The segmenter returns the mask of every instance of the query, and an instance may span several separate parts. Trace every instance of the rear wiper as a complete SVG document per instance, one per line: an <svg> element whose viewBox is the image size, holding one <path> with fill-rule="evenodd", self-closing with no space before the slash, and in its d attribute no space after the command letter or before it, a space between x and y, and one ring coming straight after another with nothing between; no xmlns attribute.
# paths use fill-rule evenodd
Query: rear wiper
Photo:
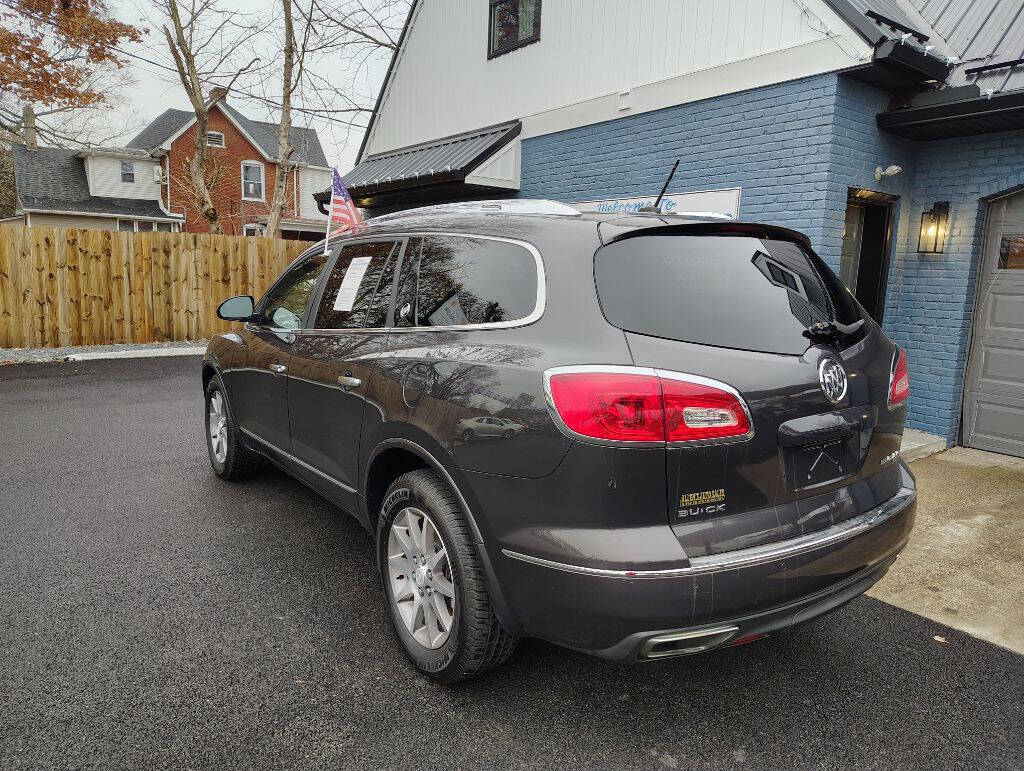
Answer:
<svg viewBox="0 0 1024 771"><path fill-rule="evenodd" d="M832 340L839 337L851 335L861 328L865 322L863 318L851 324L843 324L837 321L827 321L817 322L813 324L807 329L802 332L803 336L814 342Z"/></svg>

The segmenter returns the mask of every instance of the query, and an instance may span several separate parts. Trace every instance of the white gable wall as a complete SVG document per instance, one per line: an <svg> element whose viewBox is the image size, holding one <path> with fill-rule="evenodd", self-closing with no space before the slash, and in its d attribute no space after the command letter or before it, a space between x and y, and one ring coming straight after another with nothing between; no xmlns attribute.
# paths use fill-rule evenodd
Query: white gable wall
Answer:
<svg viewBox="0 0 1024 771"><path fill-rule="evenodd" d="M524 137L614 118L711 96L852 66L870 57L870 49L819 0L543 0L540 41L488 61L487 56L488 3L481 0L420 0L364 150L364 156L519 118L524 119ZM741 66L736 75L730 72L733 64Z"/></svg>
<svg viewBox="0 0 1024 771"><path fill-rule="evenodd" d="M121 181L121 159L116 157L100 156L86 156L85 163L90 195L94 196L150 200L159 200L161 195L159 182L154 181L154 168L160 168L160 161L144 159L122 159L132 161L135 166L135 183L125 183Z"/></svg>
<svg viewBox="0 0 1024 771"><path fill-rule="evenodd" d="M312 196L315 192L319 192L331 187L331 171L309 167L300 167L298 171L299 193L299 215L306 219L324 219L324 216L319 210Z"/></svg>

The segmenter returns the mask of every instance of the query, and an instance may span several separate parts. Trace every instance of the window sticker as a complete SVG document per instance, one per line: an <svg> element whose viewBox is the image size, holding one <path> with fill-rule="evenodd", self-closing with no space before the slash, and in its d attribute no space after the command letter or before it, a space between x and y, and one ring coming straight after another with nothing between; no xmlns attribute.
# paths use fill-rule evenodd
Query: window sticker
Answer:
<svg viewBox="0 0 1024 771"><path fill-rule="evenodd" d="M353 307L359 287L371 261L372 257L357 257L352 259L340 286L333 305L333 311L351 311Z"/></svg>
<svg viewBox="0 0 1024 771"><path fill-rule="evenodd" d="M469 322L460 304L457 291L453 291L443 303L430 314L428 318L431 326L449 326L464 325Z"/></svg>

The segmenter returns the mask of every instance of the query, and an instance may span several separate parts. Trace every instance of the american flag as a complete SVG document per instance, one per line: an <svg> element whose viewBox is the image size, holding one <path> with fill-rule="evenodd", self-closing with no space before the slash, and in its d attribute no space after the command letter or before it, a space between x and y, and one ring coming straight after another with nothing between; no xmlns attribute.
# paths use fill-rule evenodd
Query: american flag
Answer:
<svg viewBox="0 0 1024 771"><path fill-rule="evenodd" d="M338 171L335 167L332 174L332 194L329 218L327 239L357 228L362 224L362 219ZM327 253L327 241L325 241L325 253Z"/></svg>

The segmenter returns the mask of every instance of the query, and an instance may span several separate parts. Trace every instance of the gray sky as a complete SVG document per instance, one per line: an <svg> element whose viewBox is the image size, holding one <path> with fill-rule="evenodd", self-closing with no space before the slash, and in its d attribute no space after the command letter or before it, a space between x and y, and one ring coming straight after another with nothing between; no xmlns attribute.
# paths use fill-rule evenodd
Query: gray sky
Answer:
<svg viewBox="0 0 1024 771"><path fill-rule="evenodd" d="M128 58L131 72L136 81L134 86L110 101L116 105L111 119L125 126L132 121L147 123L168 108L191 110L190 103L180 85L158 67L137 58ZM295 115L292 120L298 125L312 125L317 131L329 163L338 166L343 173L353 166L363 132L328 122L308 123L304 117ZM145 59L160 61L166 59L166 45L159 31L146 17L155 18L144 0L112 0L110 8L121 21L151 28L143 43L125 48L129 52ZM364 72L357 74L355 88L371 105L386 72L388 61L386 57L371 61ZM278 116L269 114L263 106L246 102L236 97L229 97L233 106L254 120L276 120ZM269 12L273 0L234 0L232 7L240 11L262 13ZM326 73L334 82L354 78L350 72Z"/></svg>

